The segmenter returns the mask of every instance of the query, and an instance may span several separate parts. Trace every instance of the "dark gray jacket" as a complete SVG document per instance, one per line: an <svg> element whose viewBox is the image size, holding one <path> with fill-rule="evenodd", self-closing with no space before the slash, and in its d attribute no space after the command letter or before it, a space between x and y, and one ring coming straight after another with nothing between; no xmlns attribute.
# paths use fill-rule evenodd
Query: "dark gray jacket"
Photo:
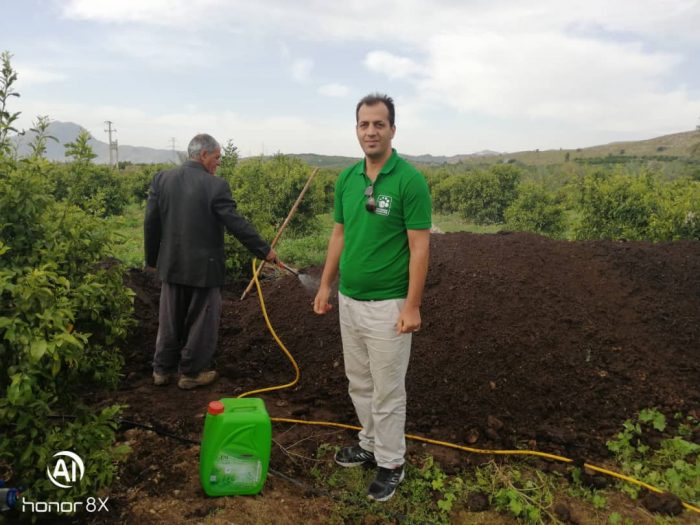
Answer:
<svg viewBox="0 0 700 525"><path fill-rule="evenodd" d="M227 181L208 173L200 162L188 160L181 166L172 170L159 172L153 178L148 197L144 225L145 258L147 266L157 266L160 277L164 282L200 287L223 286L225 272L224 227L258 258L264 259L271 248L250 224L238 213Z"/></svg>

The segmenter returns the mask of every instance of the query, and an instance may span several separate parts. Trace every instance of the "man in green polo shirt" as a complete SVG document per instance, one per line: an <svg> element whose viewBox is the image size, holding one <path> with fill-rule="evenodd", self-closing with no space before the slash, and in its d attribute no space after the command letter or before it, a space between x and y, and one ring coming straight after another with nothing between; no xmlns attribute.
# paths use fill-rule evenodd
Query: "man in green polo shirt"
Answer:
<svg viewBox="0 0 700 525"><path fill-rule="evenodd" d="M368 490L368 498L384 502L393 496L404 475L406 399L405 378L409 360L412 336L421 326L420 306L428 265L431 218L431 201L428 186L423 176L396 153L391 144L396 130L394 101L386 95L372 94L361 99L356 108L356 133L365 158L339 175L335 189L334 227L329 242L326 262L314 304L316 314L325 314L333 307L328 303L333 282L340 271L338 302L345 368L349 383L349 392L362 427L357 445L346 447L336 454L335 461L346 468L367 463L377 463L377 475Z"/></svg>

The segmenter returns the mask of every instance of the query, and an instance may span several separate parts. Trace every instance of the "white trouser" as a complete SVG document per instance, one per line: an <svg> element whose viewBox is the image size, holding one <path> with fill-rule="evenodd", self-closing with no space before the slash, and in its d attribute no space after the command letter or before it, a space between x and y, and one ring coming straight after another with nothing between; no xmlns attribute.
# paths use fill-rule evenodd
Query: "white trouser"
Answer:
<svg viewBox="0 0 700 525"><path fill-rule="evenodd" d="M345 369L349 384L349 392L362 428L359 434L360 445L363 449L374 452L378 467L393 468L403 465L406 447L405 440L406 399L405 378L409 362L412 334L396 334L396 324L405 299L398 299L375 301L359 301L339 294L339 314Z"/></svg>

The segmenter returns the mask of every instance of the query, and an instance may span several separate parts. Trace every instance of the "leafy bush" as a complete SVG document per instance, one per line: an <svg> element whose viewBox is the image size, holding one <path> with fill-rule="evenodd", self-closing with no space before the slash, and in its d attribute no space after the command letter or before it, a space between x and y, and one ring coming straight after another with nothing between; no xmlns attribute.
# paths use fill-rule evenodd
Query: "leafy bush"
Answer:
<svg viewBox="0 0 700 525"><path fill-rule="evenodd" d="M520 170L516 167L509 165L492 166L488 171L480 171L466 178L463 192L460 196L460 212L465 219L471 220L478 224L488 224L503 223L505 219L504 214L506 209L517 196L517 189L521 176Z"/></svg>
<svg viewBox="0 0 700 525"><path fill-rule="evenodd" d="M650 218L649 233L650 240L665 241L682 239L693 240L700 240L700 182L688 179L682 179L666 186L663 193L658 196L660 201L657 213Z"/></svg>
<svg viewBox="0 0 700 525"><path fill-rule="evenodd" d="M124 337L131 322L131 292L123 285L123 268L107 259L110 235L102 221L67 202L56 202L51 194L51 184L37 168L40 164L16 166L4 161L0 176L0 375L0 477L28 487L24 494L32 500L47 499L66 501L89 495L110 482L115 470L114 462L125 450L113 447L115 422L119 407L107 407L96 415L79 401L86 389L116 385L122 361L115 344ZM51 456L59 450L72 450L84 459L92 476L81 485L67 491L55 488L46 481L45 469ZM68 422L52 418L56 414L68 414L75 418Z"/></svg>
<svg viewBox="0 0 700 525"><path fill-rule="evenodd" d="M667 431L668 422L665 415L654 409L643 409L638 415L636 420L628 420L624 422L622 431L607 443L608 448L615 456L625 473L661 489L666 490L695 505L700 504L700 445L691 441L692 434L700 430L700 422L691 416L676 415L676 419L681 421L676 436L651 441L648 436ZM625 485L624 490L636 499L641 489L636 485Z"/></svg>
<svg viewBox="0 0 700 525"><path fill-rule="evenodd" d="M453 175L437 179L433 179L433 184L431 184L431 193L434 210L439 213L448 214L458 212L463 207L464 197L467 192L467 176L463 174L459 175Z"/></svg>
<svg viewBox="0 0 700 525"><path fill-rule="evenodd" d="M277 154L271 161L258 158L236 164L234 171L221 173L229 182L239 212L251 222L262 236L270 242L274 238L276 231L284 221L310 175L309 167L298 159ZM324 187L314 180L300 204L293 219L289 223L284 234L287 239L317 233L319 225L317 215L324 210L326 199ZM249 271L251 255L239 242L227 234L226 249L228 269L237 274Z"/></svg>
<svg viewBox="0 0 700 525"><path fill-rule="evenodd" d="M126 193L131 201L137 203L146 202L148 193L152 179L157 172L173 168L173 164L146 164L148 165L131 166L124 172L119 175L122 178Z"/></svg>
<svg viewBox="0 0 700 525"><path fill-rule="evenodd" d="M100 217L120 214L129 201L129 189L121 175L107 166L98 166L93 164L77 162L65 165L52 164L46 169L40 166L38 170L50 176L53 187L52 192L56 199L61 200L79 207L90 214Z"/></svg>
<svg viewBox="0 0 700 525"><path fill-rule="evenodd" d="M542 186L527 183L520 186L518 198L505 210L505 218L508 228L518 231L528 231L559 238L565 230L564 208L555 196L546 191Z"/></svg>
<svg viewBox="0 0 700 525"><path fill-rule="evenodd" d="M653 174L644 172L640 175L630 175L618 170L613 172L595 172L584 177L579 186L578 210L580 214L580 221L576 228L575 235L577 239L614 239L665 241L679 239L700 239L700 206L699 202L700 186L697 181L683 179L670 183L663 183Z"/></svg>

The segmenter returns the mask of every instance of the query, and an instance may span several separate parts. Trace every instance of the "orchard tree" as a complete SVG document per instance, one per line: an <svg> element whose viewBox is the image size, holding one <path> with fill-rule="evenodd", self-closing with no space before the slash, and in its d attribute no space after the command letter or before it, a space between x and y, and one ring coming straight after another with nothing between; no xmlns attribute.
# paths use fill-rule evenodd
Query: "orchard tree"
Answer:
<svg viewBox="0 0 700 525"><path fill-rule="evenodd" d="M239 157L237 145L235 146L232 139L228 139L225 145L222 149L222 155L219 170L221 176L226 178L232 176L238 162Z"/></svg>
<svg viewBox="0 0 700 525"><path fill-rule="evenodd" d="M74 142L64 144L65 148L65 157L73 157L73 162L80 165L85 165L90 164L93 159L97 157L88 142L91 137L90 133L86 130L82 130Z"/></svg>
<svg viewBox="0 0 700 525"><path fill-rule="evenodd" d="M12 125L18 118L21 112L10 113L8 107L8 102L11 97L19 97L20 95L12 88L17 79L17 74L12 68L10 61L12 56L8 51L4 51L0 56L0 60L2 63L2 68L0 72L0 156L7 155L12 151L12 147L11 142L8 137L9 132L18 132Z"/></svg>
<svg viewBox="0 0 700 525"><path fill-rule="evenodd" d="M33 123L33 127L29 130L35 133L33 140L30 144L30 148L32 152L31 157L36 159L43 158L46 152L47 140L52 140L58 143L58 139L54 136L48 134L48 129L51 123L50 118L46 115L39 115Z"/></svg>

